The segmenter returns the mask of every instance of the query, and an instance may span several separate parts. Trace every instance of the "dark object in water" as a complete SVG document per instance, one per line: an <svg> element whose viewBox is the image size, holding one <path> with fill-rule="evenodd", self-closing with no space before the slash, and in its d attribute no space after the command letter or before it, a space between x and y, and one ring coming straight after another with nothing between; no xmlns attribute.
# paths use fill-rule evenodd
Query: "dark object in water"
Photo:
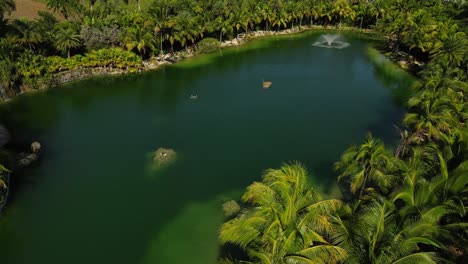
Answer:
<svg viewBox="0 0 468 264"><path fill-rule="evenodd" d="M190 99L197 99L198 97L198 95L195 95L191 94L190 97Z"/></svg>

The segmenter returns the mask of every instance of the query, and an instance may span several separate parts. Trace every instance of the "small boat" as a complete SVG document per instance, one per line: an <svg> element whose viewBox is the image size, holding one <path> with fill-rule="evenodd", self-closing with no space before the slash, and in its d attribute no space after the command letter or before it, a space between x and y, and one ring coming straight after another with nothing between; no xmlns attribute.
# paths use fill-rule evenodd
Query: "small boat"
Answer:
<svg viewBox="0 0 468 264"><path fill-rule="evenodd" d="M198 95L195 95L191 94L190 97L190 99L197 99L198 97Z"/></svg>
<svg viewBox="0 0 468 264"><path fill-rule="evenodd" d="M273 82L267 81L262 80L262 85L264 89L267 89L271 87L272 83Z"/></svg>

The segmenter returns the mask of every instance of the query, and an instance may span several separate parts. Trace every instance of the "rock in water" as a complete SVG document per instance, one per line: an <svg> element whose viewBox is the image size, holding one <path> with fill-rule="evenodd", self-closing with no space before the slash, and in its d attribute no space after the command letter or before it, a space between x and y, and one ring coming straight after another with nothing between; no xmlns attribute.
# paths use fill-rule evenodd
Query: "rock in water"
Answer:
<svg viewBox="0 0 468 264"><path fill-rule="evenodd" d="M230 218L235 216L239 213L240 209L241 209L239 204L235 201L234 200L230 200L230 201L225 202L222 207L223 207L223 211L224 215L226 218Z"/></svg>
<svg viewBox="0 0 468 264"><path fill-rule="evenodd" d="M159 148L154 152L152 161L155 169L161 169L169 166L175 162L176 160L176 152L172 149Z"/></svg>
<svg viewBox="0 0 468 264"><path fill-rule="evenodd" d="M39 151L41 148L41 144L38 142L36 141L31 144L31 149L33 153L35 153L39 152Z"/></svg>

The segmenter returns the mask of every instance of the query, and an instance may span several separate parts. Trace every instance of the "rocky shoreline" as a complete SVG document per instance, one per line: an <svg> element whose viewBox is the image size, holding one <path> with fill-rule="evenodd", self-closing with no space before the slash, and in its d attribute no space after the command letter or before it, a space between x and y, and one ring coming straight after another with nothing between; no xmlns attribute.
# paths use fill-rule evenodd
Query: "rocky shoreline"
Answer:
<svg viewBox="0 0 468 264"><path fill-rule="evenodd" d="M134 72L129 69L120 69L109 67L97 67L93 68L83 68L76 70L60 72L54 75L52 85L59 85L92 77L118 75L122 75ZM240 46L252 40L259 38L271 36L296 34L310 30L339 30L333 27L313 26L302 26L300 30L297 26L296 28L277 31L254 31L239 34L236 38L222 42L219 47L222 48L226 48ZM144 72L158 69L164 65L173 64L195 56L198 54L193 46L185 50L172 53L162 54L142 62L142 67L136 72ZM363 30L351 27L341 27L340 31L353 31L365 33L371 33L371 30Z"/></svg>

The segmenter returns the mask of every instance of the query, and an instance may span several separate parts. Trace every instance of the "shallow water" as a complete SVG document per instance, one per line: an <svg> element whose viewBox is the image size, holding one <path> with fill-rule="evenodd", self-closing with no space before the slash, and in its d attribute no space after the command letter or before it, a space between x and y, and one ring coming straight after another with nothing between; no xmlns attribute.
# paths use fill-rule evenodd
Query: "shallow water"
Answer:
<svg viewBox="0 0 468 264"><path fill-rule="evenodd" d="M222 221L221 201L239 196L247 185L260 178L263 169L279 167L283 162L300 161L310 170L312 184L324 192L336 194L336 176L331 167L349 145L360 143L368 131L390 143L398 138L393 124L398 124L404 110L396 104L388 81L382 82L366 55L368 41L349 35L345 37L351 45L343 49L327 49L311 46L319 37L318 32L299 36L262 39L241 48L233 48L141 75L86 80L40 93L20 97L1 108L2 121L10 127L18 142L28 143L37 138L45 148L41 163L25 172L21 180L17 179L17 190L7 211L0 221L0 254L3 263L46 263L51 264L118 263L197 263L204 264L215 263L218 252L217 230ZM161 172L152 172L148 165L150 153L160 147L173 148L179 158L173 166ZM262 89L262 79L273 82L271 89ZM190 94L199 95L196 100L190 98Z"/></svg>

